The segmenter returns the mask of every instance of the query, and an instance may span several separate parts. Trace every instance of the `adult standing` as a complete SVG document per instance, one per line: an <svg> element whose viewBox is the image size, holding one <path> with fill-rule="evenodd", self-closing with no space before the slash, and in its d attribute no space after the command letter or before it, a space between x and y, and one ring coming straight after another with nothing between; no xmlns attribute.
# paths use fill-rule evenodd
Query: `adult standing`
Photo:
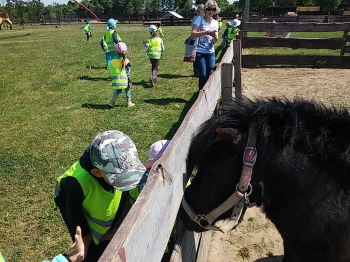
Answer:
<svg viewBox="0 0 350 262"><path fill-rule="evenodd" d="M205 15L202 17L197 17L193 22L193 27L191 35L192 38L199 38L196 55L195 62L195 66L198 71L199 75L199 90L201 90L204 86L209 77L210 74L215 65L215 52L214 45L218 38L218 22L212 17L221 11L216 1L212 0L208 0L204 5L204 9Z"/></svg>
<svg viewBox="0 0 350 262"><path fill-rule="evenodd" d="M204 4L199 4L196 11L197 11L197 15L192 19L191 28L192 31L194 26L194 21L199 17L203 17L205 15L204 8ZM193 73L195 77L199 77L199 75L198 71L195 66L195 63L193 63ZM197 40L198 39L194 40L197 41Z"/></svg>

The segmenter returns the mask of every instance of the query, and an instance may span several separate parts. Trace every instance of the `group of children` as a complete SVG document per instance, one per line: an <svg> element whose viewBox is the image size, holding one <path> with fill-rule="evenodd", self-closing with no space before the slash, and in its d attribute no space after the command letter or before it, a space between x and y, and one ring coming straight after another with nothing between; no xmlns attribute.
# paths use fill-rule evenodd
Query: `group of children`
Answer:
<svg viewBox="0 0 350 262"><path fill-rule="evenodd" d="M116 26L119 21L112 18L107 21L108 26L103 37L100 42L101 47L105 53L106 59L106 64L107 68L110 72L114 93L108 105L111 109L115 107L115 101L122 91L125 90L127 107L135 106L135 104L131 102L131 88L132 84L130 76L131 74L131 65L129 59L126 58L127 46L122 40L116 30ZM162 38L160 38L165 36L159 23L157 26L153 25L149 26L148 31L149 29L150 36L147 41L143 41L144 46L147 47L146 53L151 63L151 67L150 86L153 88L157 80L161 56L164 51L164 44ZM80 28L85 30L88 42L92 35L91 31L94 31L89 22L89 20L86 20L86 24Z"/></svg>

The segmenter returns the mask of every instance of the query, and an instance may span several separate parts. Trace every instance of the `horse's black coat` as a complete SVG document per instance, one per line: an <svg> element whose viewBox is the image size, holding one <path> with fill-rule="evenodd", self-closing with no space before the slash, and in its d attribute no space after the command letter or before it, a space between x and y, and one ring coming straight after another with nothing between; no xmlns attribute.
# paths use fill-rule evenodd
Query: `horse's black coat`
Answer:
<svg viewBox="0 0 350 262"><path fill-rule="evenodd" d="M249 199L256 202L275 225L284 240L284 262L341 262L350 261L350 155L349 151L350 139L350 117L345 109L329 109L322 105L300 99L292 101L274 98L254 100L244 99L227 102L221 115L215 116L204 123L192 141L187 160L188 175L192 174L194 168L197 167L197 172L191 184L185 191L185 198L197 213L206 214L218 206L233 193L241 173L243 152L247 142L249 125L258 131L257 143L258 157L253 171L252 180L253 192ZM188 230L203 231L196 223L192 222L181 208L180 216ZM235 137L219 134L216 130L223 127L236 129L239 133ZM228 217L231 209L220 217Z"/></svg>

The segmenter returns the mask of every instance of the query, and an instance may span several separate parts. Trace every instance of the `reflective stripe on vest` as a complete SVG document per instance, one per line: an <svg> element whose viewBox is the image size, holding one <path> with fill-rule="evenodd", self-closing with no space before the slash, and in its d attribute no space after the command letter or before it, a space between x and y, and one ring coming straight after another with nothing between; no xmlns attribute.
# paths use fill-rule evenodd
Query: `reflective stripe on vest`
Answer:
<svg viewBox="0 0 350 262"><path fill-rule="evenodd" d="M95 244L99 244L99 242L103 236L111 226L115 217L121 200L122 192L117 190L113 192L108 192L104 190L96 179L84 169L80 165L79 161L77 161L61 176L57 179L57 183L55 191L59 192L60 187L59 185L62 179L69 176L75 177L81 186L84 194L84 199L82 205L82 210L85 218L92 233Z"/></svg>
<svg viewBox="0 0 350 262"><path fill-rule="evenodd" d="M118 57L120 58L114 58L110 61L109 66L110 71L111 75L112 83L112 89L116 90L119 89L126 89L128 86L128 79L125 67L122 66L122 57Z"/></svg>
<svg viewBox="0 0 350 262"><path fill-rule="evenodd" d="M147 54L148 58L153 59L160 59L161 57L161 47L162 39L158 37L152 38L154 37L150 37L148 40L149 44L150 44L147 50Z"/></svg>

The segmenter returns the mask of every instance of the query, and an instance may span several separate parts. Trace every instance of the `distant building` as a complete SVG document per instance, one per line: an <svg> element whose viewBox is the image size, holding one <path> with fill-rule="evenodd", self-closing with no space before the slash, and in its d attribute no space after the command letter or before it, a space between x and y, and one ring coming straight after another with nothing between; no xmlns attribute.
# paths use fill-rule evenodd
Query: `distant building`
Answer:
<svg viewBox="0 0 350 262"><path fill-rule="evenodd" d="M173 11L168 11L160 18L166 20L177 18L175 19L183 19L184 17L177 13Z"/></svg>

